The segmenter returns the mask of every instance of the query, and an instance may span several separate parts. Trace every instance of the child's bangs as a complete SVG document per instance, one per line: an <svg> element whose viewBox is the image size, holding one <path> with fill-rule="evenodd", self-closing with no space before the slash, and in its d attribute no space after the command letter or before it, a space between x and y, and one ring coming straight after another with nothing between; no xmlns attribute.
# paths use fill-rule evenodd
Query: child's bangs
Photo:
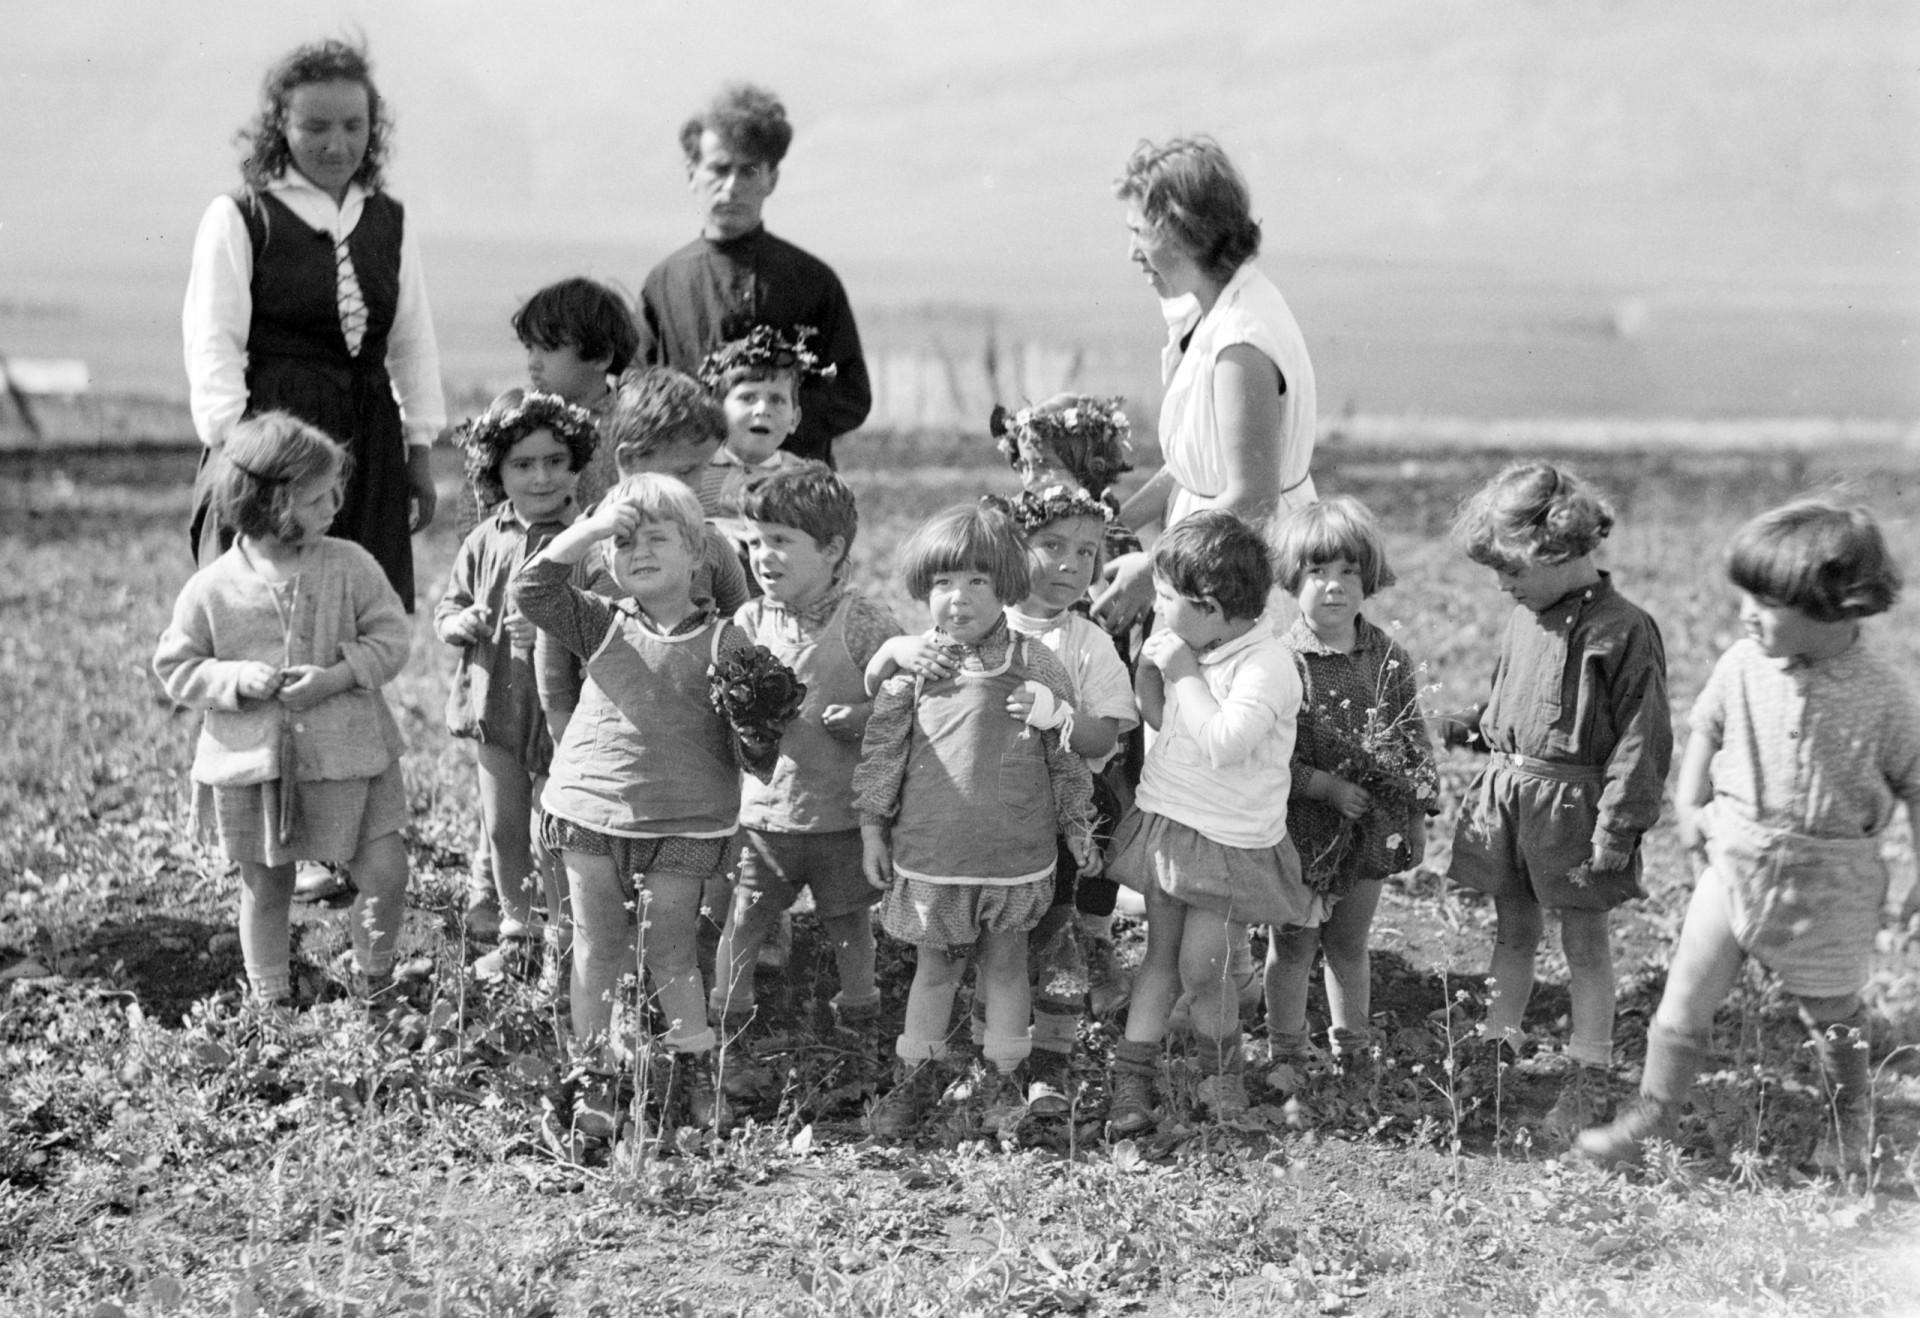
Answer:
<svg viewBox="0 0 1920 1318"><path fill-rule="evenodd" d="M982 572L993 579L996 597L1002 604L1017 603L1025 599L1030 590L1030 575L1025 544L1010 518L973 506L964 506L941 515L919 528L901 550L903 570L910 595L917 600L927 600L935 576L958 572Z"/></svg>

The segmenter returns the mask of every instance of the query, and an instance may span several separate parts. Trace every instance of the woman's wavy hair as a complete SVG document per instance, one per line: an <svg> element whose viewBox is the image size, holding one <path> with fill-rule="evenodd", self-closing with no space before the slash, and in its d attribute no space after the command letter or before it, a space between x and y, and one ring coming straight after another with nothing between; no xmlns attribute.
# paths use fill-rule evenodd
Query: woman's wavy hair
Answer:
<svg viewBox="0 0 1920 1318"><path fill-rule="evenodd" d="M1453 536L1472 560L1497 571L1519 571L1533 565L1553 565L1593 553L1610 533L1616 519L1613 508L1586 480L1543 461L1510 464L1461 506L1453 522Z"/></svg>
<svg viewBox="0 0 1920 1318"><path fill-rule="evenodd" d="M1114 187L1116 198L1138 202L1145 220L1159 233L1177 243L1209 276L1223 283L1260 251L1261 225L1252 217L1250 192L1244 179L1218 143L1208 136L1178 137L1159 145L1144 138L1132 153Z"/></svg>
<svg viewBox="0 0 1920 1318"><path fill-rule="evenodd" d="M268 71L262 83L260 107L254 119L235 136L249 150L241 165L242 177L249 186L262 187L283 176L293 162L285 131L292 92L301 86L330 82L355 82L366 88L369 110L369 134L365 157L352 179L371 192L381 188L393 121L375 83L364 43L332 38L300 46L278 61Z"/></svg>

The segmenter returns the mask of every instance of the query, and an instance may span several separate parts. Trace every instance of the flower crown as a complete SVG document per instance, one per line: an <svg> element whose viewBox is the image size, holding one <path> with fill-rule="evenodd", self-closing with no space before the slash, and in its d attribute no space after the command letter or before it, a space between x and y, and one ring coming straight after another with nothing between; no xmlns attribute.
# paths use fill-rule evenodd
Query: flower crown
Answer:
<svg viewBox="0 0 1920 1318"><path fill-rule="evenodd" d="M1093 518L1105 523L1112 521L1115 515L1109 504L1076 487L1056 483L1038 491L1023 491L1012 499L990 495L982 501L998 508L1019 524L1023 531L1030 533L1058 521L1074 518Z"/></svg>
<svg viewBox="0 0 1920 1318"><path fill-rule="evenodd" d="M1116 455L1113 469L1097 474L1108 480L1131 467L1125 460L1131 453L1131 427L1120 396L1104 398L1078 397L1028 406L1011 413L996 405L990 417L989 428L1000 450L1012 464L1018 465L1022 441L1065 457L1075 444Z"/></svg>
<svg viewBox="0 0 1920 1318"><path fill-rule="evenodd" d="M570 450L584 446L589 453L599 437L591 412L568 403L557 394L534 391L523 394L503 407L497 404L484 413L459 425L454 438L464 453L465 474L470 484L490 497L499 484L498 471L502 459L513 444L538 430L546 429Z"/></svg>
<svg viewBox="0 0 1920 1318"><path fill-rule="evenodd" d="M772 325L756 325L745 337L730 340L704 357L698 372L699 381L711 392L718 393L731 373L744 369L792 370L800 380L830 380L837 374L837 364L824 365L806 343L818 333L813 326L794 325L790 336Z"/></svg>

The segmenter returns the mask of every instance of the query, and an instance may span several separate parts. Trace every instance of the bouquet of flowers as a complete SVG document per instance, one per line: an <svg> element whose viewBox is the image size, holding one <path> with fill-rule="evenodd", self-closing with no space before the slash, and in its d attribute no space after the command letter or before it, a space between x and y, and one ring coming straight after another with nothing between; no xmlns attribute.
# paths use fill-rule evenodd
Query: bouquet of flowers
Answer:
<svg viewBox="0 0 1920 1318"><path fill-rule="evenodd" d="M1359 841L1360 826L1385 814L1403 818L1414 812L1427 813L1438 800L1438 772L1427 749L1418 706L1399 707L1385 699L1361 711L1357 732L1348 726L1351 709L1327 710L1315 723L1313 735L1321 751L1332 749L1335 763L1331 773L1366 790L1374 801L1371 809L1359 820L1339 819L1336 833L1318 854L1301 856L1308 886L1340 896L1332 887L1349 853ZM1393 867L1403 867L1417 860L1403 835L1395 833L1383 840Z"/></svg>
<svg viewBox="0 0 1920 1318"><path fill-rule="evenodd" d="M713 709L727 720L732 730L732 747L736 766L764 782L769 781L778 758L780 739L787 725L799 714L808 687L766 647L755 645L750 651L729 653L709 668L710 698Z"/></svg>

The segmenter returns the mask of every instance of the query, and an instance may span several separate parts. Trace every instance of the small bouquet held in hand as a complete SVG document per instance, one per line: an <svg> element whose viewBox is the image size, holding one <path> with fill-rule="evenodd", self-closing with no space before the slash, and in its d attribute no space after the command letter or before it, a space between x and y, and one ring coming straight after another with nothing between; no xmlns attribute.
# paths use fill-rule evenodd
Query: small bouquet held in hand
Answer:
<svg viewBox="0 0 1920 1318"><path fill-rule="evenodd" d="M780 739L787 725L799 714L808 687L766 647L755 645L750 651L729 653L709 668L711 705L732 727L732 747L736 766L764 782L769 781L778 758Z"/></svg>

